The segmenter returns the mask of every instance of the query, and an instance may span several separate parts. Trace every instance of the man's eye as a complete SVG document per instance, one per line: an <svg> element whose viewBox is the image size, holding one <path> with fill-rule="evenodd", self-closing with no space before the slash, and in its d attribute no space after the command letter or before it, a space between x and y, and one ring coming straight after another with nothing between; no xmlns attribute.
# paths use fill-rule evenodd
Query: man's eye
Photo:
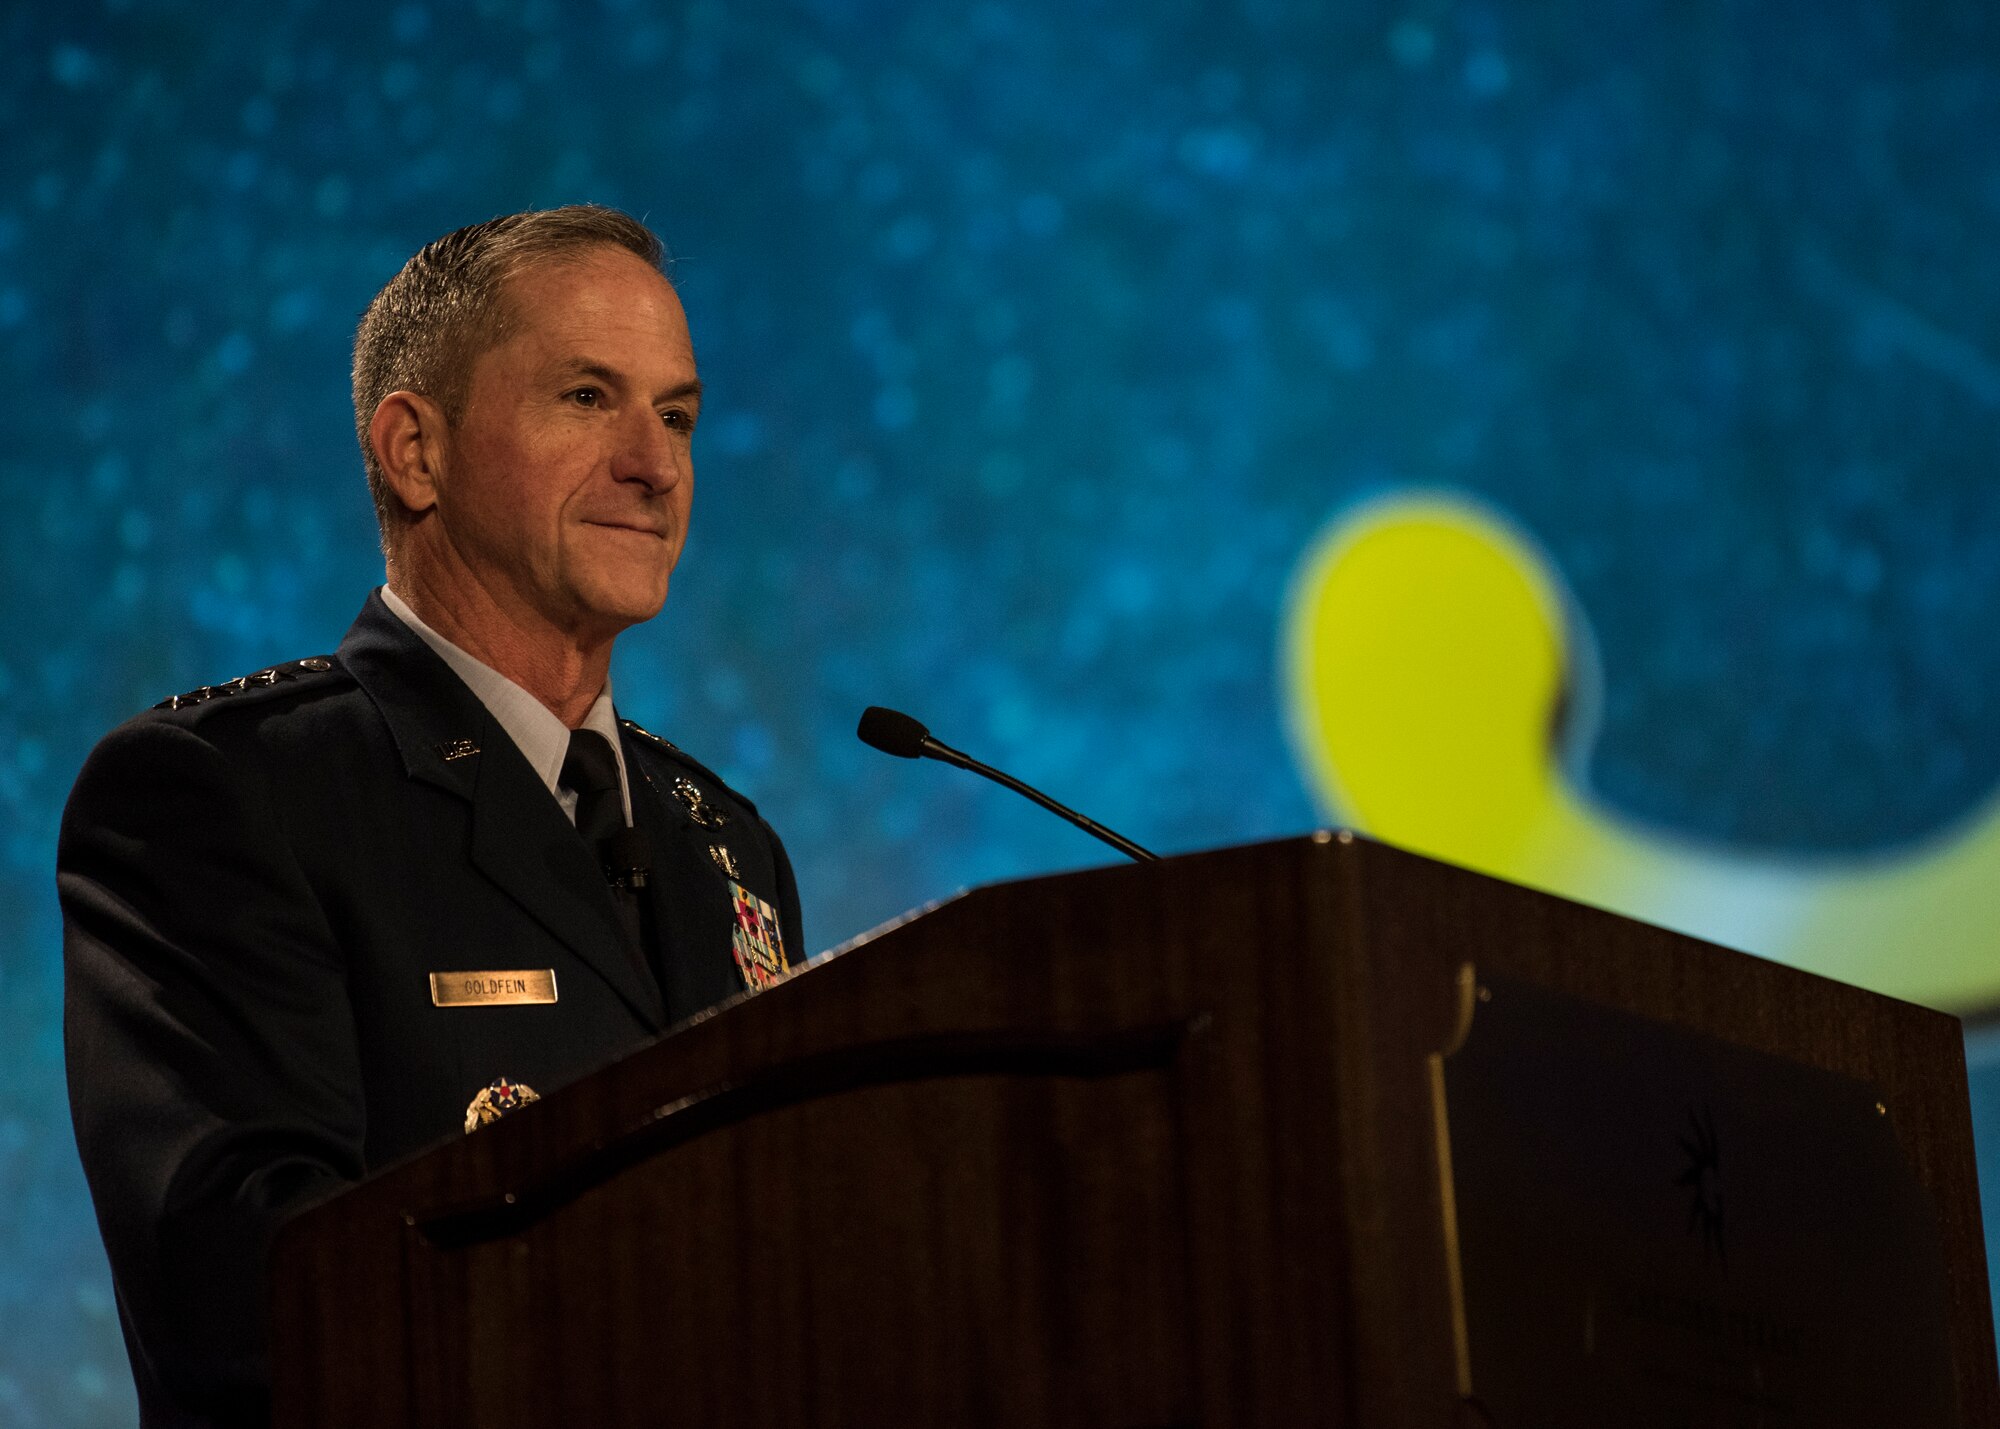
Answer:
<svg viewBox="0 0 2000 1429"><path fill-rule="evenodd" d="M682 409L669 409L661 413L662 422L671 429L679 431L691 431L694 425L694 418L692 414Z"/></svg>
<svg viewBox="0 0 2000 1429"><path fill-rule="evenodd" d="M572 391L569 395L572 401L579 405L586 407L594 407L600 404L602 397L600 390L593 387L581 387Z"/></svg>

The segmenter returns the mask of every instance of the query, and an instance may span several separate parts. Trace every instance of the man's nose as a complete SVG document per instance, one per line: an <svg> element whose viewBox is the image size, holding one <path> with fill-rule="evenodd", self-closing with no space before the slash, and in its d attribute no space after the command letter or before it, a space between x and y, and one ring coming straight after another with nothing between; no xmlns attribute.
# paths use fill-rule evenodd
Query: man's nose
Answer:
<svg viewBox="0 0 2000 1429"><path fill-rule="evenodd" d="M656 494L664 493L687 477L689 461L686 438L668 427L662 417L648 409L639 409L621 424L618 445L612 462L615 479L640 483Z"/></svg>

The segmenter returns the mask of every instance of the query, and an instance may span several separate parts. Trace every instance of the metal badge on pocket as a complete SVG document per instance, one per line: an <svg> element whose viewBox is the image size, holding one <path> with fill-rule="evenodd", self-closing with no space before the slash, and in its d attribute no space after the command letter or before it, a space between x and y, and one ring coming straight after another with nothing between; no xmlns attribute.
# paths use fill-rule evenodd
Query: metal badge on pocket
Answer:
<svg viewBox="0 0 2000 1429"><path fill-rule="evenodd" d="M558 997L554 969L528 969L524 970L487 970L431 973L429 977L432 1003L439 1008L557 1003Z"/></svg>

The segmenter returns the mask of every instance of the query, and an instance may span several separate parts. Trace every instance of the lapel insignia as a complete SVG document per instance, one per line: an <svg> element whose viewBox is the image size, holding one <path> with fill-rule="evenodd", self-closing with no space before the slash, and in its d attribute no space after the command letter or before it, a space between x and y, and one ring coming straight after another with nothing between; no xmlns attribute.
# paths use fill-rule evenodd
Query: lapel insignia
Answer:
<svg viewBox="0 0 2000 1429"><path fill-rule="evenodd" d="M673 795L685 808L690 819L699 827L712 830L722 828L728 821L728 816L707 801L700 787L684 776L676 776L672 788Z"/></svg>
<svg viewBox="0 0 2000 1429"><path fill-rule="evenodd" d="M725 846L718 844L709 844L708 849L709 855L718 868L730 879L735 881L739 876L739 869L731 851Z"/></svg>
<svg viewBox="0 0 2000 1429"><path fill-rule="evenodd" d="M516 1083L504 1077L495 1080L477 1094L468 1107L463 1128L468 1134L499 1119L504 1115L540 1099L533 1089L523 1083Z"/></svg>
<svg viewBox="0 0 2000 1429"><path fill-rule="evenodd" d="M757 992L780 981L789 973L789 964L783 944L776 910L733 880L730 884L734 916L732 939L733 957L748 989Z"/></svg>
<svg viewBox="0 0 2000 1429"><path fill-rule="evenodd" d="M479 754L480 749L476 743L465 739L458 739L436 744L434 748L441 759L448 762Z"/></svg>

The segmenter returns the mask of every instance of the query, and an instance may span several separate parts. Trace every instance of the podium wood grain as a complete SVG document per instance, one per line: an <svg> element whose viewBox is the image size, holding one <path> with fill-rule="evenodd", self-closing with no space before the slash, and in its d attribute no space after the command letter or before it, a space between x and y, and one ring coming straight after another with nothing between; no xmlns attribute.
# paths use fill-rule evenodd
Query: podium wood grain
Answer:
<svg viewBox="0 0 2000 1429"><path fill-rule="evenodd" d="M292 1221L274 1251L272 1309L277 1421L283 1429L352 1426L1320 1425L1453 1425L1472 1421L1460 1400L1427 1057L1449 1041L1463 962L1875 1083L1935 1208L1950 1277L1953 1347L1964 1424L2000 1423L1960 1033L1954 1019L1348 836L1320 836L978 889L817 964L769 992L728 1005L486 1129L395 1167Z"/></svg>

